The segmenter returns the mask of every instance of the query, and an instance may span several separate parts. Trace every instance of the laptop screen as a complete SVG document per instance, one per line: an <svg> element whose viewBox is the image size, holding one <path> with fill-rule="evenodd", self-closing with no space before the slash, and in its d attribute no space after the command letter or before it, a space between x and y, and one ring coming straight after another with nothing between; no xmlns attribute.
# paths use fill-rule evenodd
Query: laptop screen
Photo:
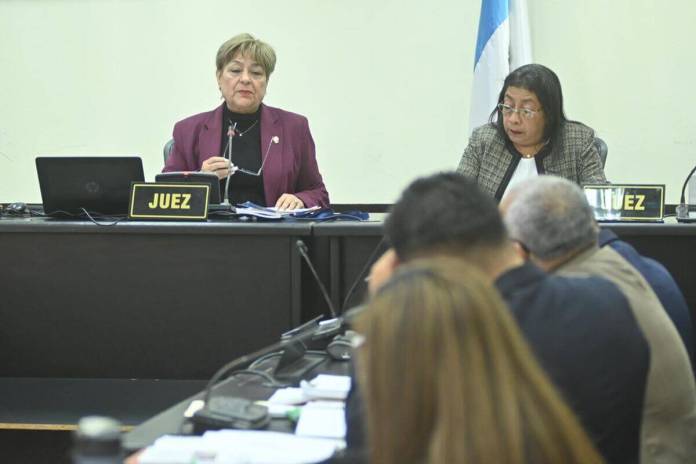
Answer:
<svg viewBox="0 0 696 464"><path fill-rule="evenodd" d="M128 209L130 185L134 181L144 181L142 162L141 158L136 156L40 156L35 159L45 214L55 216L71 216L83 214L83 209L92 214L113 215L126 214Z"/></svg>

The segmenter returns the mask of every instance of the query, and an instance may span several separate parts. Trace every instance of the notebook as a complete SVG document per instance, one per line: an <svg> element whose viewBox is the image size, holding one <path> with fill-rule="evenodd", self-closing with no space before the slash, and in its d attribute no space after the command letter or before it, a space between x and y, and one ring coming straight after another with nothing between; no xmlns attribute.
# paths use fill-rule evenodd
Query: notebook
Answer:
<svg viewBox="0 0 696 464"><path fill-rule="evenodd" d="M91 214L112 215L127 215L131 182L144 180L142 161L140 157L134 156L40 156L35 158L44 211L48 216L76 216L84 214L83 209Z"/></svg>

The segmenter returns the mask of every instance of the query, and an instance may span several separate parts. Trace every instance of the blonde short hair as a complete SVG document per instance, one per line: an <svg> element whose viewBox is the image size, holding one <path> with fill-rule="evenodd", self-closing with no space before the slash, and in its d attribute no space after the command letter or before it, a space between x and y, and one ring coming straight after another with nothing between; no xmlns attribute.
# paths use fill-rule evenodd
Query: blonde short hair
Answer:
<svg viewBox="0 0 696 464"><path fill-rule="evenodd" d="M216 57L216 64L217 74L221 73L224 67L238 54L250 57L260 65L264 70L266 77L270 77L275 68L276 60L276 56L275 52L271 46L264 42L247 33L243 33L233 37L222 44L218 50Z"/></svg>

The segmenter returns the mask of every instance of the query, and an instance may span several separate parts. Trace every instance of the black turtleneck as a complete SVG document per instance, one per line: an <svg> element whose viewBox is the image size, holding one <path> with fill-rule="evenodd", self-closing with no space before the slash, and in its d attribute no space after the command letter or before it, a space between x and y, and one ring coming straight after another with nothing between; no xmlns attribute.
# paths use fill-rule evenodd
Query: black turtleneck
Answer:
<svg viewBox="0 0 696 464"><path fill-rule="evenodd" d="M260 114L260 107L255 113L243 114L230 111L225 104L223 115L221 138L222 156L227 158L228 150L228 128L237 124L232 141L232 148L231 159L232 163L240 168L255 172L261 167ZM260 205L266 205L263 183L263 176L253 176L238 172L230 177L229 196L230 203L235 204L251 201ZM225 178L221 182L221 190L224 196Z"/></svg>

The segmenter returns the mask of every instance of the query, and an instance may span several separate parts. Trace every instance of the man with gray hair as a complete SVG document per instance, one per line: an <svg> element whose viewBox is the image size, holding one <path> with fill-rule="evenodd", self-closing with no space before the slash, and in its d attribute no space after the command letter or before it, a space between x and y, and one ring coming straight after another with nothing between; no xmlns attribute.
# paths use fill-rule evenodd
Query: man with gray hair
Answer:
<svg viewBox="0 0 696 464"><path fill-rule="evenodd" d="M563 275L590 275L603 277L613 282L626 296L637 321L647 340L651 351L641 430L641 463L691 463L696 455L696 388L687 353L676 330L652 289L639 272L610 247L598 248L598 229L593 213L582 190L574 183L558 177L541 176L516 185L502 203L501 207L511 238L519 243L519 252L547 271Z"/></svg>

